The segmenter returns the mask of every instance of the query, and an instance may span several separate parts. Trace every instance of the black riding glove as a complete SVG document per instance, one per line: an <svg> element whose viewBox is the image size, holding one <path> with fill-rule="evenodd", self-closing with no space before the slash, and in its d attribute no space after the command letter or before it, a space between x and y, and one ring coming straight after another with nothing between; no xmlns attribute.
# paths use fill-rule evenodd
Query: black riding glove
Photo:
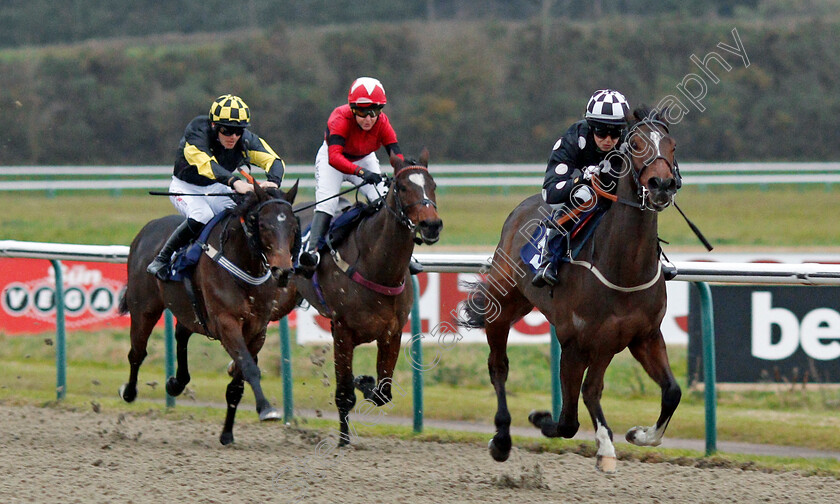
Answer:
<svg viewBox="0 0 840 504"><path fill-rule="evenodd" d="M362 178L365 183L373 185L379 184L382 180L381 174L375 172L367 171L363 169L359 169L357 175Z"/></svg>

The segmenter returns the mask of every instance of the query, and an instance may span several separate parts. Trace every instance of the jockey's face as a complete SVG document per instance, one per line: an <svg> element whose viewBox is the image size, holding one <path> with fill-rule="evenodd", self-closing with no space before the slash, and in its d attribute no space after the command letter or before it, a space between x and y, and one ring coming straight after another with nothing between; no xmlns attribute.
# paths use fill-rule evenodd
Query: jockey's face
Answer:
<svg viewBox="0 0 840 504"><path fill-rule="evenodd" d="M618 138L606 137L600 137L596 134L594 136L594 140L597 148L603 152L607 152L613 149L616 145L618 141Z"/></svg>
<svg viewBox="0 0 840 504"><path fill-rule="evenodd" d="M233 149L241 137L243 132L243 128L228 128L224 126L220 126L218 129L218 139L225 149Z"/></svg>
<svg viewBox="0 0 840 504"><path fill-rule="evenodd" d="M359 117L358 115L354 115L355 119L360 128L364 130L364 131L368 131L372 129L379 117L369 117L371 116Z"/></svg>

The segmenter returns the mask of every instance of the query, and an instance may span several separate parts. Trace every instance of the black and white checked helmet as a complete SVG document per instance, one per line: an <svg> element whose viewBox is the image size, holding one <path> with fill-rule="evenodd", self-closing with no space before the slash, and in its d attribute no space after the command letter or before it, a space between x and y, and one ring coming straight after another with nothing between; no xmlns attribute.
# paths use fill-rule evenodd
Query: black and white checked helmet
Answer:
<svg viewBox="0 0 840 504"><path fill-rule="evenodd" d="M585 118L591 122L624 126L627 124L625 116L629 113L629 106L623 94L617 91L609 89L595 91L588 102L585 114Z"/></svg>

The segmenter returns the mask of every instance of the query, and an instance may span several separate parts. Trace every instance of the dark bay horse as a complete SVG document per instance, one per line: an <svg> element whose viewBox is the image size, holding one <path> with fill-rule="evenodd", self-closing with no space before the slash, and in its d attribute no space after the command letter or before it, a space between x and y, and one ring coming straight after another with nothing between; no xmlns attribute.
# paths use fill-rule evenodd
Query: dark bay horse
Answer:
<svg viewBox="0 0 840 504"><path fill-rule="evenodd" d="M601 201L609 206L600 223L573 263L559 268L557 284L553 287L538 288L531 285L532 272L520 259L519 250L531 236L534 226L551 211L538 194L526 199L507 218L492 263L491 271L483 283L477 284L464 308L467 319L465 325L485 328L490 350L488 361L490 377L497 396L496 433L489 444L490 453L497 462L508 458L512 445L509 428L511 420L506 401L505 383L508 373L507 343L510 326L536 306L554 326L562 350L560 368L563 404L559 421L554 421L548 411L531 412L529 419L545 436L572 438L579 429L578 403L581 392L595 429L598 470L615 472L615 455L612 436L600 404L606 369L614 355L628 348L647 373L661 388L661 414L653 426L631 428L625 438L636 445L657 446L681 398L681 390L672 373L660 327L666 308L665 280L661 275L657 231L657 213L671 204L679 186L674 161L675 140L669 135L665 112L643 108L634 111L622 156L622 172L614 174L612 191L595 191Z"/></svg>
<svg viewBox="0 0 840 504"><path fill-rule="evenodd" d="M443 222L437 212L434 180L428 170L428 153L425 149L417 163L406 162L392 156L390 161L395 171L383 205L372 215L363 220L333 254L324 253L313 278L308 280L299 275L294 277L298 292L325 317L331 319L336 379L336 404L340 418L341 446L350 443L348 416L356 401L354 386L361 390L365 398L380 407L392 399L391 381L400 350L401 335L414 301L408 267L416 241L431 245L438 241ZM353 354L356 346L373 341L377 343L377 378L353 375ZM311 221L311 212L300 219L305 222Z"/></svg>
<svg viewBox="0 0 840 504"><path fill-rule="evenodd" d="M218 340L233 359L229 372L232 378L226 390L227 413L220 441L224 446L233 442L233 426L237 406L243 394L245 380L252 386L260 420L278 420L281 415L267 400L261 388L257 356L265 340L266 328L277 302L278 288L287 297L294 297L294 287L289 285L300 237L300 227L291 207L297 191L297 182L286 194L277 189L263 189L257 184L231 212L218 223L208 237L207 245L222 255L213 258L207 253L202 253L192 276L195 293L195 307L183 282L162 282L146 272L146 268L172 231L184 219L177 214L148 222L130 245L127 288L120 302L120 312L131 314L131 349L128 355L130 370L129 381L120 388L120 397L131 403L137 396L138 371L145 357L149 335L166 307L176 316L175 336L177 344L177 373L167 380L166 389L171 396L179 395L189 382L187 344L192 333L199 333Z"/></svg>

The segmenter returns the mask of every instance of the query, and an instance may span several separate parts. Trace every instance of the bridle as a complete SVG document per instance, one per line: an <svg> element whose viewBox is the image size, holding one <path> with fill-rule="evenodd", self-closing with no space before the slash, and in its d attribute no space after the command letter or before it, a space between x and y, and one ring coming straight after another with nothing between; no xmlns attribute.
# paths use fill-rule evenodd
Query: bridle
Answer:
<svg viewBox="0 0 840 504"><path fill-rule="evenodd" d="M397 222L407 227L412 233L416 233L417 224L412 221L407 215L407 211L416 206L421 205L427 207L431 207L437 210L437 206L435 202L425 196L421 199L412 203L405 205L402 202L399 195L399 189L397 181L397 177L402 175L407 170L418 170L428 173L428 168L421 165L413 165L402 168L394 178L388 179L387 184L395 184L393 188L395 204L396 209L386 204L384 205L388 210L397 220Z"/></svg>
<svg viewBox="0 0 840 504"><path fill-rule="evenodd" d="M666 123L657 119L645 118L629 128L627 136L627 140L620 148L622 154L628 157L639 203L631 206L638 206L641 210L660 211L671 204L673 197L665 207L657 207L651 204L649 189L641 183L641 178L645 170L658 160L663 160L667 165L672 176L677 180L679 176L676 167L676 161L673 162L665 157L660 150L660 144L662 139L669 134L669 128ZM641 169L637 171L633 165L632 160L632 155L629 151L630 137L635 134L642 134L636 130L643 125L654 125L652 130L648 136L654 147L654 152L646 158ZM661 133L664 129L664 135ZM677 182L679 188L679 180Z"/></svg>
<svg viewBox="0 0 840 504"><path fill-rule="evenodd" d="M262 284L271 274L268 258L262 250L262 246L258 223L261 210L269 204L278 204L287 206L292 210L292 204L284 199L272 198L259 203L238 219L248 242L249 250L259 253L262 265L263 274L259 277L243 276L240 269L225 259L222 255L227 236L227 223L220 239L220 251L216 254L225 261L229 266L214 257L216 261L237 277L253 285L258 281ZM297 222L293 246L291 252L291 257L296 258L301 245L301 231L298 217L292 212Z"/></svg>

